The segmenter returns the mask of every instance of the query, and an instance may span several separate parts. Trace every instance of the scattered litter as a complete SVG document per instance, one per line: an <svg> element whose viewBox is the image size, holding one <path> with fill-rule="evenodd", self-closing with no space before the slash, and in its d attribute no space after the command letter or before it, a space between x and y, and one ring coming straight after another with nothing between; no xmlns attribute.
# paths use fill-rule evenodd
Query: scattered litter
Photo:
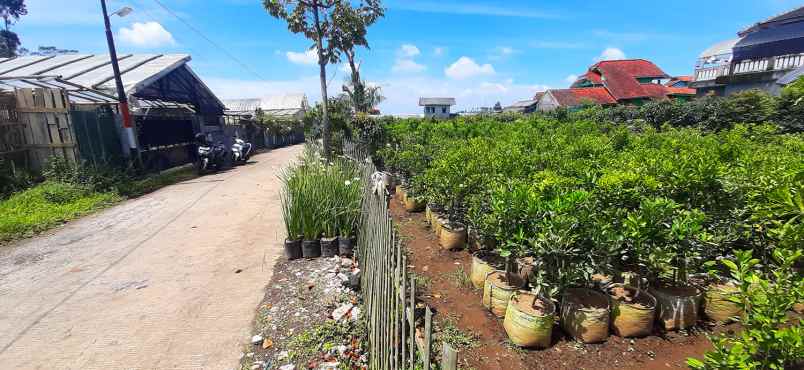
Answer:
<svg viewBox="0 0 804 370"><path fill-rule="evenodd" d="M279 367L279 370L295 370L295 365L291 364L287 364Z"/></svg>
<svg viewBox="0 0 804 370"><path fill-rule="evenodd" d="M271 348L273 345L273 341L269 339L265 339L262 344L262 348L265 349Z"/></svg>
<svg viewBox="0 0 804 370"><path fill-rule="evenodd" d="M286 360L289 356L289 355L288 351L282 351L278 354L277 355L277 360L281 361Z"/></svg>
<svg viewBox="0 0 804 370"><path fill-rule="evenodd" d="M252 344L256 345L262 343L264 338L263 337L262 335L257 334L252 337Z"/></svg>

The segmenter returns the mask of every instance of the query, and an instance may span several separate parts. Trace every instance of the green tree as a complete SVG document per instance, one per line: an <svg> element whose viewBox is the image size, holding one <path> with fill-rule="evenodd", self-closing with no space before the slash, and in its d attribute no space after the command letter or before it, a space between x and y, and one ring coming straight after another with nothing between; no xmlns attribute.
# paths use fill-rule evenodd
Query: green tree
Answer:
<svg viewBox="0 0 804 370"><path fill-rule="evenodd" d="M27 9L24 0L0 0L0 17L2 17L4 21L5 29L0 32L0 57L9 58L17 55L17 50L20 45L20 41L18 35L9 29L10 25L14 24L22 16L27 15Z"/></svg>
<svg viewBox="0 0 804 370"><path fill-rule="evenodd" d="M27 15L27 9L24 0L0 0L0 15L3 19L5 24L5 30L8 31L10 25L15 23L22 16Z"/></svg>
<svg viewBox="0 0 804 370"><path fill-rule="evenodd" d="M0 30L0 57L9 58L17 56L17 50L20 45L20 41L18 35L12 31L4 30Z"/></svg>
<svg viewBox="0 0 804 370"><path fill-rule="evenodd" d="M339 59L338 49L332 41L336 26L333 19L336 9L340 6L341 0L263 0L263 5L270 15L287 23L289 31L302 34L314 42L311 48L317 51L322 99L322 127L323 149L326 157L330 157L331 151L330 144L331 136L328 112L328 105L329 101L327 91L326 66L330 63L337 63Z"/></svg>
<svg viewBox="0 0 804 370"><path fill-rule="evenodd" d="M354 8L349 1L342 1L337 3L333 16L335 27L332 39L337 49L345 55L351 71L351 81L343 86L343 90L350 98L356 112L368 112L372 107L365 82L360 78L360 64L356 59L356 48L361 46L368 49L369 47L366 37L368 27L384 16L385 9L381 6L381 0L366 0Z"/></svg>

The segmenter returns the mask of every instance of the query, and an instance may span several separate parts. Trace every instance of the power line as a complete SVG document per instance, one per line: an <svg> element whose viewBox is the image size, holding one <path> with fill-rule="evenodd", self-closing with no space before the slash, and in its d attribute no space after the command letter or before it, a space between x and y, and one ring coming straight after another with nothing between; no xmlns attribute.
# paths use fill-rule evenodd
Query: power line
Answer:
<svg viewBox="0 0 804 370"><path fill-rule="evenodd" d="M267 82L265 78L255 71L224 48L208 37L203 33L170 9L159 0L153 0L155 3L187 27L227 56L239 65L246 71L252 74L264 82Z"/></svg>

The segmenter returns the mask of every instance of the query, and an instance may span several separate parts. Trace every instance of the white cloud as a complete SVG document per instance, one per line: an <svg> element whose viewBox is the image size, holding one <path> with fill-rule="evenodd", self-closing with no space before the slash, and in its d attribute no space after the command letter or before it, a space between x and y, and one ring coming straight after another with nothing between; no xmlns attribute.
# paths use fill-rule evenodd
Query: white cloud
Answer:
<svg viewBox="0 0 804 370"><path fill-rule="evenodd" d="M427 67L421 64L417 63L411 59L397 59L391 70L396 73L416 73L424 71Z"/></svg>
<svg viewBox="0 0 804 370"><path fill-rule="evenodd" d="M598 57L594 58L595 61L614 60L619 60L626 59L626 55L620 48L609 47L604 50Z"/></svg>
<svg viewBox="0 0 804 370"><path fill-rule="evenodd" d="M578 76L574 74L570 74L565 78L565 82L572 84L573 83L578 79Z"/></svg>
<svg viewBox="0 0 804 370"><path fill-rule="evenodd" d="M487 64L479 65L471 58L464 56L445 69L446 76L453 79L460 80L480 76L487 76L494 75L496 72L491 64Z"/></svg>
<svg viewBox="0 0 804 370"><path fill-rule="evenodd" d="M350 65L346 63L342 63L338 68L338 70L350 76L351 74L351 69Z"/></svg>
<svg viewBox="0 0 804 370"><path fill-rule="evenodd" d="M419 48L414 45L410 44L403 44L400 48L398 52L399 55L404 58L411 58L417 56L421 54Z"/></svg>
<svg viewBox="0 0 804 370"><path fill-rule="evenodd" d="M175 45L175 41L171 33L164 28L160 23L151 21L143 23L137 22L131 24L130 28L123 27L119 31L120 38L124 42L134 46L146 48L154 48L169 45Z"/></svg>
<svg viewBox="0 0 804 370"><path fill-rule="evenodd" d="M513 48L509 47L499 47L498 50L501 55L510 55L515 53L515 51Z"/></svg>
<svg viewBox="0 0 804 370"><path fill-rule="evenodd" d="M297 52L290 51L286 52L286 56L288 60L292 63L302 65L316 65L318 62L318 57L316 49L311 49L301 53Z"/></svg>

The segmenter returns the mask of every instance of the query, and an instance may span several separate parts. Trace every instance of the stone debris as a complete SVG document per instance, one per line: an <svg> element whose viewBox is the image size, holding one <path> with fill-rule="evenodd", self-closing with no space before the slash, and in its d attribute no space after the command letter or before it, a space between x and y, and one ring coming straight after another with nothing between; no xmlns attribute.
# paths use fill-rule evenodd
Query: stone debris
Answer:
<svg viewBox="0 0 804 370"><path fill-rule="evenodd" d="M360 341L351 340L345 343L337 343L327 351L317 354L314 358L300 357L288 345L295 336L328 320L349 321L359 321L361 311L358 305L360 300L356 291L360 285L361 270L357 261L349 258L335 256L331 258L321 258L279 262L275 268L274 274L266 289L265 301L257 308L257 327L255 331L259 334L252 337L252 343L258 350L251 354L252 358L242 359L247 366L258 365L260 369L278 369L283 370L308 369L334 369L345 366L352 368L365 368L365 355L362 351Z"/></svg>
<svg viewBox="0 0 804 370"><path fill-rule="evenodd" d="M341 306L334 310L332 314L332 318L337 321L339 321L345 317L351 312L354 307L355 306L350 303L348 303Z"/></svg>

